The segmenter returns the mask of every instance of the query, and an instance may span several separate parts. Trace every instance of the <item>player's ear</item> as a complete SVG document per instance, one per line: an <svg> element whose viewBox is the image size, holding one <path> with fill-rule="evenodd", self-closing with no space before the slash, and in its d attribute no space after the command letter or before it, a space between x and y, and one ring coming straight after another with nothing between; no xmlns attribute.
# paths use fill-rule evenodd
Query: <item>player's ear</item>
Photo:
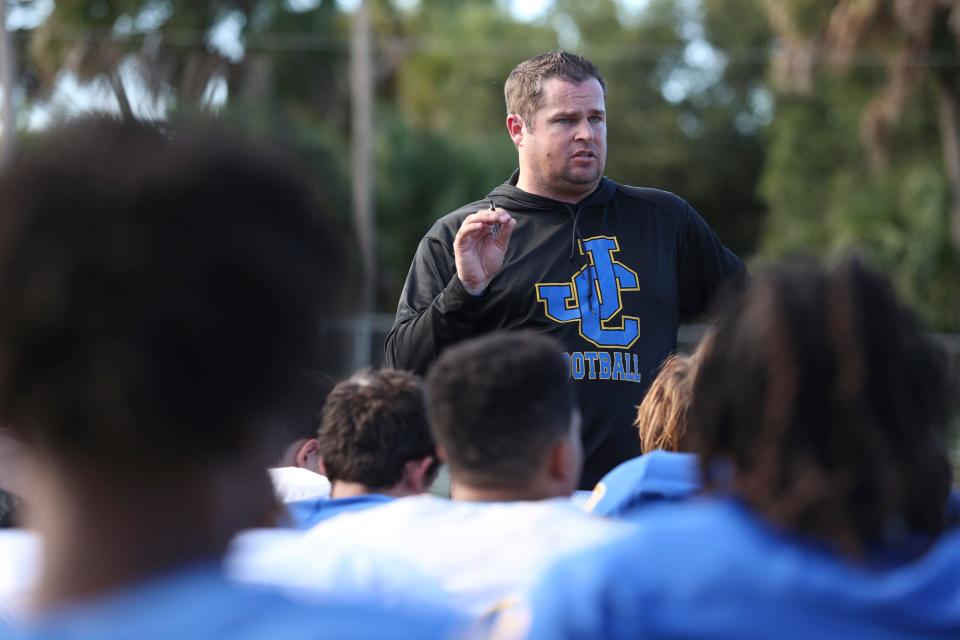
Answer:
<svg viewBox="0 0 960 640"><path fill-rule="evenodd" d="M525 134L527 130L523 118L517 114L510 113L506 119L506 126L509 134L516 147L518 148L522 146Z"/></svg>
<svg viewBox="0 0 960 640"><path fill-rule="evenodd" d="M574 480L579 473L579 459L576 449L576 444L567 439L560 439L551 448L548 467L548 472L551 479L561 484L569 484L572 477Z"/></svg>
<svg viewBox="0 0 960 640"><path fill-rule="evenodd" d="M432 456L427 456L421 459L408 461L404 466L403 481L409 491L413 493L422 493L428 491L433 480L435 474L431 473L435 465L435 458Z"/></svg>
<svg viewBox="0 0 960 640"><path fill-rule="evenodd" d="M319 455L318 452L319 448L319 444L316 438L307 438L300 446L297 450L295 456L295 462L296 466L309 469L317 472Z"/></svg>
<svg viewBox="0 0 960 640"><path fill-rule="evenodd" d="M316 456L319 445L316 438L307 438L297 449L297 453L293 456L294 461L298 467L308 467L311 456Z"/></svg>
<svg viewBox="0 0 960 640"><path fill-rule="evenodd" d="M551 448L547 468L550 481L558 488L558 495L568 495L575 490L581 473L583 457L580 436L580 427L581 419L579 410L575 410L571 413L569 432L567 436L557 440Z"/></svg>

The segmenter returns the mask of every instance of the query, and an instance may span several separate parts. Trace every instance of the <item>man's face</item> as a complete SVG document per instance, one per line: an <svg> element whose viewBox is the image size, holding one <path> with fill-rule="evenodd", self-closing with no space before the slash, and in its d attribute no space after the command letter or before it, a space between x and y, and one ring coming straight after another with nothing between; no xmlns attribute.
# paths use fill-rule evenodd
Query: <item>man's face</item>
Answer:
<svg viewBox="0 0 960 640"><path fill-rule="evenodd" d="M522 141L518 146L521 157L521 175L534 186L533 191L550 196L583 197L595 189L603 174L606 156L606 118L603 91L598 81L592 78L580 83L574 83L558 78L549 78L543 85L544 105L534 114L532 123L525 123ZM528 176L523 176L524 170L529 172Z"/></svg>

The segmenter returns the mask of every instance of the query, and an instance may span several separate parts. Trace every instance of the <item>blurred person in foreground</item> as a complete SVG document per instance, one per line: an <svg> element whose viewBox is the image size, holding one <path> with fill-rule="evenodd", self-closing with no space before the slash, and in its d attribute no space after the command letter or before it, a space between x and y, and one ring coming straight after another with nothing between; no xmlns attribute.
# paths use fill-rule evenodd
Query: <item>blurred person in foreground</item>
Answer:
<svg viewBox="0 0 960 640"><path fill-rule="evenodd" d="M778 269L757 278L748 293L720 318L712 348L702 361L694 385L690 422L709 498L645 509L636 535L564 561L546 576L533 598L533 638L945 638L960 638L960 531L946 528L945 505L952 478L946 448L949 425L945 358L911 313L897 301L888 282L853 259L831 270L803 267Z"/></svg>
<svg viewBox="0 0 960 640"><path fill-rule="evenodd" d="M701 490L697 457L690 450L688 430L688 412L691 400L693 383L699 351L692 356L676 353L667 358L637 410L637 416L634 424L637 429L643 454L621 464L601 479L586 504L584 509L596 515L611 517L628 517L647 505L663 500L676 500L686 498ZM706 343L706 338L701 344L700 350Z"/></svg>
<svg viewBox="0 0 960 640"><path fill-rule="evenodd" d="M36 582L40 553L40 542L35 533L20 527L23 503L19 497L0 489L0 632L3 624L21 619L25 612L34 586Z"/></svg>
<svg viewBox="0 0 960 640"><path fill-rule="evenodd" d="M29 498L29 489L31 482L28 476L29 468L27 461L28 451L21 440L8 428L0 426L0 489L19 500L25 500Z"/></svg>
<svg viewBox="0 0 960 640"><path fill-rule="evenodd" d="M480 618L492 613L531 586L550 562L564 553L608 540L628 530L627 526L583 513L569 501L580 471L579 413L565 358L555 340L529 332L497 333L453 346L439 358L427 377L427 408L440 455L450 465L452 501L429 495L400 498L384 506L331 519L306 532L298 544L289 544L259 559L265 573L246 572L245 579L334 592L350 589L385 600L414 596L394 574L412 572L437 586L459 610ZM329 580L334 567L339 581Z"/></svg>
<svg viewBox="0 0 960 640"><path fill-rule="evenodd" d="M8 429L0 427L0 625L22 618L35 584L39 565L40 549L39 540L35 533L23 528L24 511L27 506L28 488L31 484L28 476L27 448Z"/></svg>
<svg viewBox="0 0 960 640"><path fill-rule="evenodd" d="M271 591L237 587L227 582L220 568L221 555L233 533L258 521L272 503L266 456L271 421L288 411L290 390L302 372L318 365L317 324L323 305L332 305L332 236L315 215L311 195L294 171L273 154L200 130L184 130L169 137L146 125L95 119L75 123L44 136L0 176L0 356L0 417L31 449L29 522L42 537L42 567L29 618L1 635L28 638L314 638L321 634L359 637L440 636L450 618L388 614L371 604L302 605Z"/></svg>
<svg viewBox="0 0 960 640"><path fill-rule="evenodd" d="M0 624L17 619L24 611L35 577L39 552L39 542L34 534L21 528L24 505L22 497L13 492L14 487L19 491L30 483L18 473L25 465L23 447L11 437L8 430L0 428Z"/></svg>
<svg viewBox="0 0 960 640"><path fill-rule="evenodd" d="M386 369L375 371L363 371L337 384L327 398L316 434L317 452L321 468L332 483L331 496L293 502L287 506L298 527L307 528L336 515L385 504L399 497L421 494L429 490L439 468L435 444L428 423L422 379L408 372Z"/></svg>

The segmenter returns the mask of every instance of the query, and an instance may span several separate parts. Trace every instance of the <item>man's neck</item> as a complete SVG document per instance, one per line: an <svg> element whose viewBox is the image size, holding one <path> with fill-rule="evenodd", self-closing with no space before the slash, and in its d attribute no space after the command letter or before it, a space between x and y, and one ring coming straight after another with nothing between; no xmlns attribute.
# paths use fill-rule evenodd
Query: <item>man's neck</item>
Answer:
<svg viewBox="0 0 960 640"><path fill-rule="evenodd" d="M31 513L31 523L43 538L43 569L33 603L37 610L48 610L98 597L173 570L205 562L218 562L235 531L253 525L259 514L255 513L262 499L265 507L271 495L269 481L249 482L243 475L196 471L173 475L166 480L130 478L128 483L114 477L89 475L85 478L39 474L36 506ZM230 499L225 489L243 497L250 503Z"/></svg>
<svg viewBox="0 0 960 640"><path fill-rule="evenodd" d="M527 486L521 487L481 487L451 480L451 500L467 502L504 502L537 501L550 499L558 497L565 497L560 492L540 487Z"/></svg>
<svg viewBox="0 0 960 640"><path fill-rule="evenodd" d="M575 189L571 191L558 190L549 187L539 182L536 182L525 177L530 172L524 172L521 168L516 187L527 193L551 199L569 204L577 204L589 195L598 187L600 180L588 185L583 185L583 189Z"/></svg>
<svg viewBox="0 0 960 640"><path fill-rule="evenodd" d="M335 499L352 498L368 495L384 495L392 497L403 497L414 494L408 491L404 491L400 485L386 489L375 489L359 483L340 480L337 480L332 483L331 492L331 498Z"/></svg>

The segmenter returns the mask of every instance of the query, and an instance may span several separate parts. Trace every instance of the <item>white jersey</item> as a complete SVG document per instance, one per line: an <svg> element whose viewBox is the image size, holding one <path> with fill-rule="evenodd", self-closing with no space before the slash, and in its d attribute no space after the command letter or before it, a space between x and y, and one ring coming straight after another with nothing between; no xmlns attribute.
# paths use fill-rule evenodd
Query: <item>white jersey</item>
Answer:
<svg viewBox="0 0 960 640"><path fill-rule="evenodd" d="M367 557L341 557L336 549L317 548L311 543L304 545L304 532L292 529L271 528L246 530L234 537L225 556L224 566L227 577L235 582L251 584L267 584L281 587L290 594L306 600L330 601L374 601L391 610L402 610L407 607L427 605L440 610L452 609L449 597L436 582L407 563L384 559L374 555ZM303 569L295 558L308 549L310 556ZM305 567L317 567L311 571Z"/></svg>
<svg viewBox="0 0 960 640"><path fill-rule="evenodd" d="M39 536L34 532L21 529L0 529L0 622L13 622L25 616L28 601L36 586L41 565L41 542Z"/></svg>
<svg viewBox="0 0 960 640"><path fill-rule="evenodd" d="M330 498L331 484L326 476L300 467L279 467L268 469L273 484L275 493L281 502L287 503L316 498Z"/></svg>
<svg viewBox="0 0 960 640"><path fill-rule="evenodd" d="M349 588L353 595L397 600L411 597L411 584L434 585L442 590L453 607L472 616L486 616L528 590L555 559L569 552L602 543L630 531L631 526L585 514L565 498L531 502L460 502L423 495L399 499L366 511L345 514L319 524L296 539L288 538L278 545L261 545L259 557L249 554L234 574L246 581L268 583L335 593L340 588Z"/></svg>

